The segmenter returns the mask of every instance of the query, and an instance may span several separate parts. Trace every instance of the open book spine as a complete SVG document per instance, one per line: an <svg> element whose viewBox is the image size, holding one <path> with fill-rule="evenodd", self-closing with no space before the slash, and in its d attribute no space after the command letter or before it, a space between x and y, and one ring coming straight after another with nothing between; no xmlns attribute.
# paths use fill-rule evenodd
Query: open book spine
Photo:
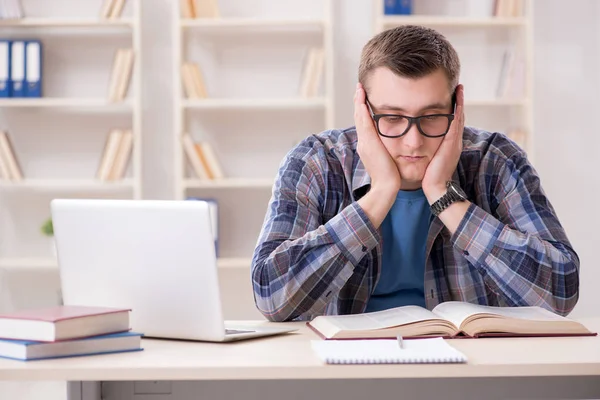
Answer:
<svg viewBox="0 0 600 400"><path fill-rule="evenodd" d="M181 17L186 19L203 18L220 18L221 15L217 0L180 0Z"/></svg>
<svg viewBox="0 0 600 400"><path fill-rule="evenodd" d="M186 97L192 99L200 99L208 97L206 86L203 74L198 64L190 62L186 62L182 64L181 69L182 84Z"/></svg>
<svg viewBox="0 0 600 400"><path fill-rule="evenodd" d="M325 63L325 55L323 47L311 47L308 52L304 63L300 85L300 96L304 98L310 98L318 95L322 80L324 63Z"/></svg>
<svg viewBox="0 0 600 400"><path fill-rule="evenodd" d="M13 144L7 132L3 131L0 131L0 175L4 181L6 180L18 182L23 180L23 174L22 169L16 155L16 152Z"/></svg>
<svg viewBox="0 0 600 400"><path fill-rule="evenodd" d="M96 175L97 179L104 181L113 181L122 179L126 172L130 160L133 147L133 132L130 130L112 129L109 133L102 153L99 166Z"/></svg>
<svg viewBox="0 0 600 400"><path fill-rule="evenodd" d="M126 0L104 0L100 13L100 17L104 19L116 19L120 17L126 2Z"/></svg>
<svg viewBox="0 0 600 400"><path fill-rule="evenodd" d="M134 51L130 48L119 48L116 53L113 62L113 67L109 83L109 90L108 97L111 102L115 102L122 101L127 95L130 84L134 61Z"/></svg>
<svg viewBox="0 0 600 400"><path fill-rule="evenodd" d="M495 0L494 9L494 16L501 17L519 17L523 16L523 11L524 7L523 0Z"/></svg>
<svg viewBox="0 0 600 400"><path fill-rule="evenodd" d="M206 180L223 179L225 176L221 165L211 145L207 142L195 142L192 138L190 134L186 132L182 136L182 144L185 154L194 174L198 178L202 180Z"/></svg>

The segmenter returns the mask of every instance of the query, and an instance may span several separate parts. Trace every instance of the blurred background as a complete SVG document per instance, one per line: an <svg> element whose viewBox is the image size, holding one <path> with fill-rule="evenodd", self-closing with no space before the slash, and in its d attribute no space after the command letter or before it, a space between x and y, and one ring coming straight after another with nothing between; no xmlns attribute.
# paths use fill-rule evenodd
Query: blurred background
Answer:
<svg viewBox="0 0 600 400"><path fill-rule="evenodd" d="M0 185L0 312L60 303L60 284L49 216L49 201L57 197L72 197L213 200L218 245L219 269L226 319L262 318L254 308L249 273L250 259L263 220L277 167L290 148L307 136L331 128L343 128L353 125L353 97L361 48L377 32L403 23L429 25L446 35L460 53L466 100L466 124L510 135L526 149L581 261L581 296L572 317L596 315L593 284L600 280L594 249L600 220L595 207L600 194L597 156L600 140L594 120L600 106L600 2L593 0L395 0L182 0L19 0L0 4ZM64 398L64 386L26 386L2 384L9 398ZM8 71L15 71L4 86Z"/></svg>

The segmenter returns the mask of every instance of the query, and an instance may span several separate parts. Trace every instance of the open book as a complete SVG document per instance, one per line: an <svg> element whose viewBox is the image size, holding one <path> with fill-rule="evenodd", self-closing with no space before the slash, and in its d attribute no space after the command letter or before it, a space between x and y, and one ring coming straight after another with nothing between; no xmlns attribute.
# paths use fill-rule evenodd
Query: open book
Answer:
<svg viewBox="0 0 600 400"><path fill-rule="evenodd" d="M308 326L324 339L392 338L400 335L404 337L432 337L439 336L448 338L459 337L520 336L573 336L596 335L580 323L536 306L524 307L501 307L483 306L464 302L452 301L439 304L431 311L418 306L406 306L375 312L349 315L319 316L308 322Z"/></svg>

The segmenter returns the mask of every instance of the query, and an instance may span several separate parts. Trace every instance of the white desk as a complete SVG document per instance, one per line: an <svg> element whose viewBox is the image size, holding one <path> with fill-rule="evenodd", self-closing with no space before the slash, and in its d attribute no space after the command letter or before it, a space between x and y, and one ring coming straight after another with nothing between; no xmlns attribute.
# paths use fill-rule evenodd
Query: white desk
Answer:
<svg viewBox="0 0 600 400"><path fill-rule="evenodd" d="M292 323L300 328L299 332L273 337L222 344L143 339L143 352L28 362L0 360L0 380L46 381L51 380L77 381L229 381L266 380L270 381L327 380L386 379L400 381L438 380L448 378L466 382L482 379L503 378L505 383L521 378L536 379L547 388L547 382L562 379L572 383L556 396L564 398L573 396L600 397L600 337L545 338L459 339L450 341L451 345L464 352L470 360L467 364L387 365L324 365L310 349L310 341L319 338L302 323ZM600 318L581 321L592 330L600 333ZM522 397L534 398L536 393L523 393ZM584 379L586 387L580 382L575 383L577 379Z"/></svg>

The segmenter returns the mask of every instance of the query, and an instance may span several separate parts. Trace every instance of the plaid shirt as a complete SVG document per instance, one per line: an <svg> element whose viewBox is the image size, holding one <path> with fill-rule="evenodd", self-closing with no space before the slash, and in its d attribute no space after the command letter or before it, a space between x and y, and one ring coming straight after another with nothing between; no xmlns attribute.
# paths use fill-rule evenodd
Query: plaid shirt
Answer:
<svg viewBox="0 0 600 400"><path fill-rule="evenodd" d="M579 259L542 188L539 177L521 149L503 135L466 127L463 136L463 150L453 178L465 191L471 203L456 232L452 236L437 217L432 219L427 240L424 290L427 309L433 309L438 303L454 300L494 306L540 306L562 315L568 314L577 303L579 292ZM357 138L355 127L344 130L333 130L310 136L289 152L281 164L252 261L252 278L256 307L271 321L308 320L323 314L351 314L363 312L380 276L382 253L382 237L357 202L370 189L370 179L356 152Z"/></svg>

